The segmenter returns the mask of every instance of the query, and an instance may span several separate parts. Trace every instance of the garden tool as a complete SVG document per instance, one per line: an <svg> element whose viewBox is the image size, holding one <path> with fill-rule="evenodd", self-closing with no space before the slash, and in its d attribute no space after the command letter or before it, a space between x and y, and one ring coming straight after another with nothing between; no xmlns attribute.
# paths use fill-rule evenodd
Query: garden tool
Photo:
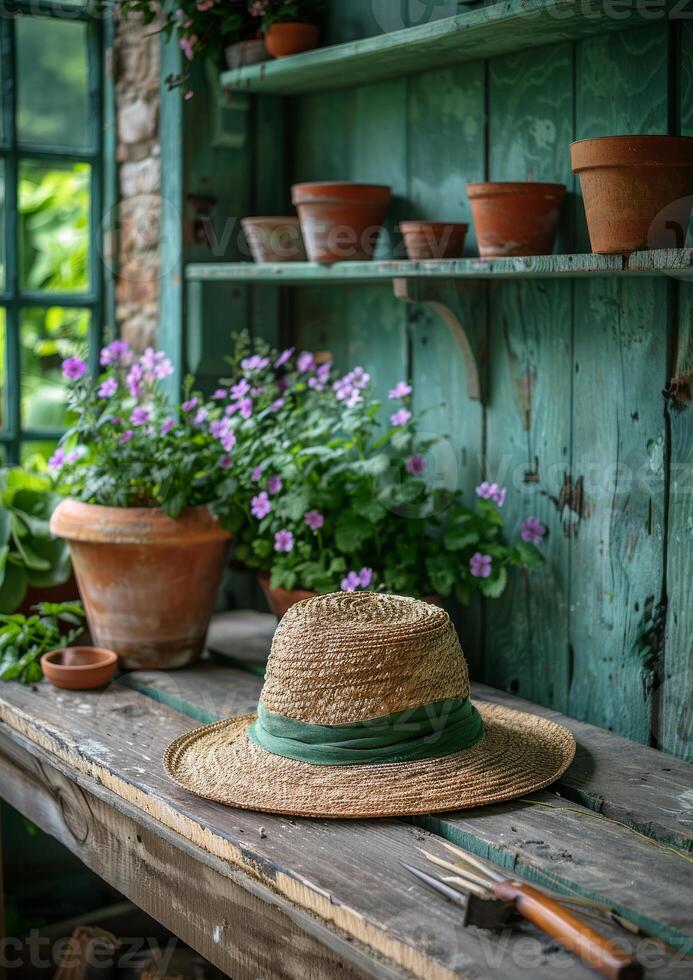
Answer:
<svg viewBox="0 0 693 980"><path fill-rule="evenodd" d="M464 908L463 926L474 925L486 929L502 928L516 914L532 922L608 980L638 980L643 975L642 966L618 945L598 932L565 907L564 902L527 883L509 878L491 865L450 845L446 845L458 856L458 862L452 863L420 850L430 861L453 873L439 878L408 865L402 865L415 877L457 905Z"/></svg>

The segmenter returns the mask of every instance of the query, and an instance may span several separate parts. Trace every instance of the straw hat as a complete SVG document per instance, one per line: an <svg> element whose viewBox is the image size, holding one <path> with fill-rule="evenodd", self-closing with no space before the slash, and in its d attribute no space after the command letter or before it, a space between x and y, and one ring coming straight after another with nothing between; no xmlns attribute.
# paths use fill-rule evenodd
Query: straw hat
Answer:
<svg viewBox="0 0 693 980"><path fill-rule="evenodd" d="M469 702L468 671L456 633L447 614L435 606L409 598L364 592L323 595L296 603L281 620L274 637L258 712L232 718L185 733L170 745L163 760L167 774L182 787L201 796L233 806L285 814L335 818L390 816L457 809L511 799L549 785L567 769L575 754L575 741L569 730L546 719L491 704Z"/></svg>

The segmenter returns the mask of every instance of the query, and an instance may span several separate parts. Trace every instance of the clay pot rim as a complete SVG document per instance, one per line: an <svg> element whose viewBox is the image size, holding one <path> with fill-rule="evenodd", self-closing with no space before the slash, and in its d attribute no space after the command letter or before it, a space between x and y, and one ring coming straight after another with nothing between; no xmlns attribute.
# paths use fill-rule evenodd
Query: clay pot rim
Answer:
<svg viewBox="0 0 693 980"><path fill-rule="evenodd" d="M245 223L260 224L275 224L284 223L299 226L300 224L299 216L293 215L291 216L248 216L241 219L241 224L245 226Z"/></svg>
<svg viewBox="0 0 693 980"><path fill-rule="evenodd" d="M268 33L276 28L282 29L287 28L303 28L310 27L319 30L319 26L317 23L309 21L298 21L296 22L288 21L276 22L271 25L270 26Z"/></svg>
<svg viewBox="0 0 693 980"><path fill-rule="evenodd" d="M476 199L484 197L531 194L552 195L558 197L564 197L567 189L565 184L560 183L527 181L521 182L497 181L499 182L480 182L467 184L467 192L470 199Z"/></svg>
<svg viewBox="0 0 693 980"><path fill-rule="evenodd" d="M224 530L205 504L184 509L179 518L169 518L160 507L119 508L81 502L68 497L58 505L50 520L50 529L52 533L69 541L114 544L154 544L227 540L231 538L230 533Z"/></svg>
<svg viewBox="0 0 693 980"><path fill-rule="evenodd" d="M41 660L42 667L47 663L55 671L61 671L82 673L96 670L117 663L118 657L114 651L103 647L72 646L68 647L57 648L42 655ZM69 665L57 662L54 658L59 655L72 651L89 654L93 659L89 663Z"/></svg>
<svg viewBox="0 0 693 980"><path fill-rule="evenodd" d="M292 203L296 205L316 203L378 206L386 205L390 203L392 196L392 189L389 185L352 182L325 181L300 183L292 185Z"/></svg>
<svg viewBox="0 0 693 980"><path fill-rule="evenodd" d="M469 227L468 223L461 222L433 221L423 219L421 220L411 220L401 221L398 226L398 230L404 234L408 231L413 231L419 227L436 228L442 229L447 228L463 229L466 233Z"/></svg>
<svg viewBox="0 0 693 980"><path fill-rule="evenodd" d="M577 173L585 169L615 167L693 167L693 137L649 134L643 135L627 135L605 136L581 139L570 144L571 166L573 172Z"/></svg>

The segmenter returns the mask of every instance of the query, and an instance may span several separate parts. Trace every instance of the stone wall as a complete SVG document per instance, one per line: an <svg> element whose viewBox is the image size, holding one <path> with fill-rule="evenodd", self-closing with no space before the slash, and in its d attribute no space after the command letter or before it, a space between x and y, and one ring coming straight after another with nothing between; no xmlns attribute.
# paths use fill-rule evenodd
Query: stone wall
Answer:
<svg viewBox="0 0 693 980"><path fill-rule="evenodd" d="M116 319L119 333L138 349L155 344L158 315L158 290L160 199L159 91L159 37L153 26L145 28L138 17L117 20L114 56L115 91L117 122L117 154L119 181L119 249L116 294Z"/></svg>

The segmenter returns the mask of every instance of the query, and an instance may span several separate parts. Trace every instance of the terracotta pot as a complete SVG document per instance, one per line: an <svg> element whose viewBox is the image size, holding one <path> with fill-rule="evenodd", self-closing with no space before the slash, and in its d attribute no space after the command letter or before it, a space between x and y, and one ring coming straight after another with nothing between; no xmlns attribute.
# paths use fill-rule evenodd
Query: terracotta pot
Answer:
<svg viewBox="0 0 693 980"><path fill-rule="evenodd" d="M249 217L242 219L241 223L254 261L258 263L306 261L306 256L298 216L274 217Z"/></svg>
<svg viewBox="0 0 693 980"><path fill-rule="evenodd" d="M41 665L45 676L55 687L72 690L86 690L100 688L107 684L117 669L118 655L112 650L94 647L68 647L46 653L41 658Z"/></svg>
<svg viewBox="0 0 693 980"><path fill-rule="evenodd" d="M457 258L461 256L468 224L425 221L404 221L399 224L399 229L403 236L405 246L409 259L416 261L450 258Z"/></svg>
<svg viewBox="0 0 693 980"><path fill-rule="evenodd" d="M561 205L566 191L563 184L526 182L490 182L468 184L467 189L471 204L479 251L482 258L549 254L553 252Z"/></svg>
<svg viewBox="0 0 693 980"><path fill-rule="evenodd" d="M693 202L693 137L645 136L604 137L579 141L571 144L571 163L573 171L579 174L592 250L596 253L626 253L645 248L684 248Z"/></svg>
<svg viewBox="0 0 693 980"><path fill-rule="evenodd" d="M266 47L264 38L259 38L238 42L225 48L225 57L227 65L229 69L235 69L264 62L270 59L270 55Z"/></svg>
<svg viewBox="0 0 693 980"><path fill-rule="evenodd" d="M268 51L274 58L279 58L318 48L319 40L319 29L317 25L306 23L274 23L265 36L265 44Z"/></svg>
<svg viewBox="0 0 693 980"><path fill-rule="evenodd" d="M318 593L311 591L299 589L288 590L284 589L270 589L270 576L259 573L257 577L271 610L277 618L281 619L291 606L302 600L315 597ZM439 595L425 596L425 601L442 608L443 602Z"/></svg>
<svg viewBox="0 0 693 980"><path fill-rule="evenodd" d="M298 211L305 243L309 258L316 262L358 261L372 259L385 215L391 199L391 188L381 185L325 182L298 184L292 187L292 200Z"/></svg>
<svg viewBox="0 0 693 980"><path fill-rule="evenodd" d="M58 507L51 518L51 530L69 542L73 565L92 637L96 645L116 650L121 666L130 669L165 669L182 667L195 661L202 652L206 630L212 612L231 536L223 530L205 506L186 509L179 519L168 518L159 508L111 508L65 499Z"/></svg>

